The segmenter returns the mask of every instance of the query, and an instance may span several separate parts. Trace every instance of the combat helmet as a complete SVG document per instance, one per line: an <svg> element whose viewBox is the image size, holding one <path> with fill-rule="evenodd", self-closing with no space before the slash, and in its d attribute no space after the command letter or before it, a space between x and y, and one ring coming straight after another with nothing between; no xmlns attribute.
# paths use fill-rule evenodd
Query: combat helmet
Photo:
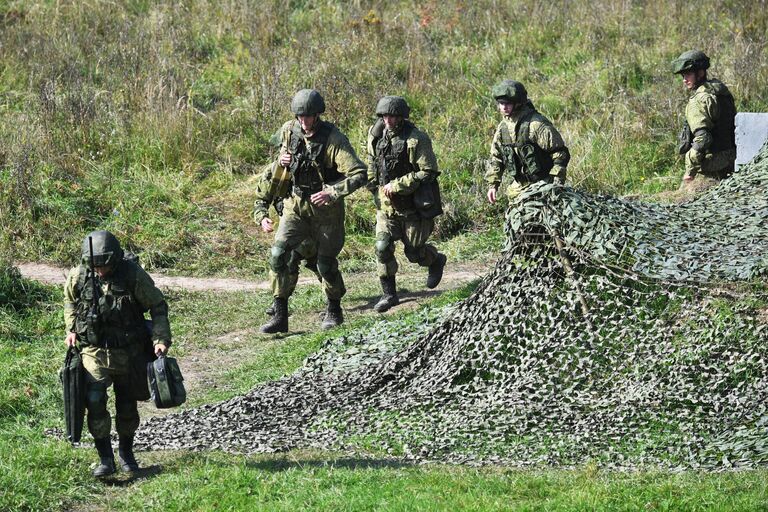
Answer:
<svg viewBox="0 0 768 512"><path fill-rule="evenodd" d="M93 264L97 267L113 266L118 262L122 260L124 254L119 242L115 236L108 231L102 230L98 230L88 234L83 241L81 249L81 254L82 262L90 267L91 263L90 256L90 248L92 243L93 251Z"/></svg>
<svg viewBox="0 0 768 512"><path fill-rule="evenodd" d="M692 70L707 70L710 66L710 61L708 57L704 52L697 50L691 50L683 53L676 59L671 62L672 72L678 74Z"/></svg>
<svg viewBox="0 0 768 512"><path fill-rule="evenodd" d="M397 96L383 96L378 102L376 106L376 115L378 116L389 115L400 116L404 118L408 118L410 112L410 108L407 102L403 97Z"/></svg>
<svg viewBox="0 0 768 512"><path fill-rule="evenodd" d="M325 106L324 99L316 89L302 89L295 94L291 102L291 111L297 116L301 115L308 116L320 114L325 111Z"/></svg>
<svg viewBox="0 0 768 512"><path fill-rule="evenodd" d="M525 103L528 99L526 90L522 83L512 80L504 80L493 87L492 92L493 98L496 100L504 99L513 103L520 104Z"/></svg>

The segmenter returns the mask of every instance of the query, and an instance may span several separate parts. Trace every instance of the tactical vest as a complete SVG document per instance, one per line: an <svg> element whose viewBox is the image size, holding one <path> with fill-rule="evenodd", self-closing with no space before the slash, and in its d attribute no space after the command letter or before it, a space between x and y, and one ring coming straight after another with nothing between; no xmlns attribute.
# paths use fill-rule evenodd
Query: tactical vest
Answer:
<svg viewBox="0 0 768 512"><path fill-rule="evenodd" d="M410 160L407 145L407 141L414 129L414 125L405 120L400 133L389 137L384 137L383 122L377 123L372 131L374 138L374 166L379 186L383 186L392 181L408 174L415 170ZM413 196L396 194L390 198L390 202L396 210L414 209Z"/></svg>
<svg viewBox="0 0 768 512"><path fill-rule="evenodd" d="M131 293L136 285L138 264L123 258L106 281L110 285L106 293L103 292L98 279L96 285L97 296L95 321L88 318L93 304L93 284L94 274L83 265L77 278L76 291L80 297L75 314L75 329L79 341L85 345L93 345L106 348L119 348L134 344L146 342L149 334L144 323L143 310Z"/></svg>
<svg viewBox="0 0 768 512"><path fill-rule="evenodd" d="M324 162L324 156L327 143L334 126L326 121L321 121L311 141L307 141L299 123L294 121L291 126L288 150L292 156L290 168L292 176L294 193L304 198L322 190L324 184L333 183L344 177L335 167L327 168Z"/></svg>
<svg viewBox="0 0 768 512"><path fill-rule="evenodd" d="M735 134L735 121L736 111L734 99L731 93L727 91L718 94L714 94L718 110L718 119L714 121L714 126L711 131L712 141L711 145L705 151L713 153L736 149ZM686 119L679 136L678 150L680 154L685 154L691 149L695 135L691 129Z"/></svg>
<svg viewBox="0 0 768 512"><path fill-rule="evenodd" d="M500 126L500 140L503 162L506 170L514 170L516 180L522 182L552 181L554 177L549 174L554 165L551 152L546 152L533 142L530 137L530 125L532 117L537 113L535 109L523 115L516 125L516 132L513 140L506 122L502 122ZM556 151L567 150L563 148L555 148L552 152Z"/></svg>

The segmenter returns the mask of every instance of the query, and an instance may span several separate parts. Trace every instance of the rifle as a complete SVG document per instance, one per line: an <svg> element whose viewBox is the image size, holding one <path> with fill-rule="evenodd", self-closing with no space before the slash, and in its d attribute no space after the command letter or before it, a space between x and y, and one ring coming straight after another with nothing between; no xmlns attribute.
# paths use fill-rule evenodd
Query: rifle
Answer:
<svg viewBox="0 0 768 512"><path fill-rule="evenodd" d="M92 295L90 308L86 316L87 330L87 335L88 343L94 346L99 346L99 341L98 330L99 324L98 301L98 287L96 282L97 276L95 269L95 263L92 243L92 239L89 235L89 246L90 268Z"/></svg>

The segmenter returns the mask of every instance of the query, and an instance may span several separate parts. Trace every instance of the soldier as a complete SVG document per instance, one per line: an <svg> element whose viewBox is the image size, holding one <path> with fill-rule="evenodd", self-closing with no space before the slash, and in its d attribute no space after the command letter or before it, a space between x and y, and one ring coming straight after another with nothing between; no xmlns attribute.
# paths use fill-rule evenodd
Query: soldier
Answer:
<svg viewBox="0 0 768 512"><path fill-rule="evenodd" d="M426 286L431 289L436 287L441 280L447 257L427 242L434 228L434 218L443 212L437 182L439 171L429 136L417 128L408 120L410 108L404 98L397 96L384 96L377 102L376 115L380 118L369 128L367 145L368 159L368 187L373 192L377 209L375 251L378 263L378 272L383 295L373 309L381 314L399 303L395 278L398 266L394 253L396 241L402 240L407 260L429 269Z"/></svg>
<svg viewBox="0 0 768 512"><path fill-rule="evenodd" d="M270 258L274 314L271 320L259 329L265 333L288 332L288 300L295 286L290 267L291 252L306 240L311 238L317 249L317 264L327 299L327 306L322 328L327 329L342 324L343 318L340 302L346 291L338 265L337 257L344 245L344 197L366 184L366 166L357 156L345 135L330 123L321 120L320 116L325 110L324 100L316 90L304 89L297 92L291 103L291 109L297 119L285 123L281 129L281 151L271 179L274 185L269 192L256 194L254 217L265 232L273 232L273 223L268 214L269 201L285 187L289 192Z"/></svg>
<svg viewBox="0 0 768 512"><path fill-rule="evenodd" d="M685 110L685 122L679 138L679 153L685 155L685 174L682 183L690 182L699 174L718 181L733 174L736 156L735 129L736 110L733 97L727 87L719 80L707 78L707 70L710 65L710 60L702 51L692 50L683 53L671 63L673 73L682 75L683 84L691 94Z"/></svg>
<svg viewBox="0 0 768 512"><path fill-rule="evenodd" d="M94 231L84 239L81 252L82 260L80 265L70 270L64 289L64 311L66 331L65 343L68 347L79 346L86 374L86 404L88 429L94 439L100 462L93 472L96 477L108 476L116 471L110 436L111 418L107 408L107 387L114 385L119 462L124 471L135 472L139 467L133 453L134 434L139 424L137 399L145 400L149 398L146 373L147 349L151 342L154 355L165 354L172 343L168 317L168 307L161 292L134 258L126 257L117 239L109 231ZM150 311L152 322L151 334L144 318L145 311Z"/></svg>
<svg viewBox="0 0 768 512"><path fill-rule="evenodd" d="M489 202L496 203L498 189L505 171L510 173L513 181L507 190L509 198L515 197L529 184L540 181L556 182L560 184L565 183L567 166L570 158L569 152L560 134L548 119L536 111L531 101L529 101L525 87L519 82L511 80L504 80L492 89L492 94L503 117L497 128L492 141L491 156L485 178L489 185L487 196Z"/></svg>
<svg viewBox="0 0 768 512"><path fill-rule="evenodd" d="M254 211L256 223L261 224L264 204L271 205L281 218L284 210L284 200L290 195L287 186L279 187L280 183L275 186L272 179L282 169L276 161L266 166L257 183L257 198ZM289 271L288 288L288 296L292 294L298 281L301 262L305 261L304 266L315 274L319 281L323 282L317 267L317 248L312 238L306 238L300 246L291 251L288 266ZM275 312L275 304L274 302L267 308L266 313L271 317ZM277 139L277 145L280 146L279 133L272 136Z"/></svg>

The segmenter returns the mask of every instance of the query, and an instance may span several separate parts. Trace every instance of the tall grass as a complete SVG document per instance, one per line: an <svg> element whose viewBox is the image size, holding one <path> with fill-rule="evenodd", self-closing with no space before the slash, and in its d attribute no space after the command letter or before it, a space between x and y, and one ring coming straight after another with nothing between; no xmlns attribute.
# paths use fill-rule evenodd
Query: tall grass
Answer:
<svg viewBox="0 0 768 512"><path fill-rule="evenodd" d="M730 85L741 111L766 111L768 16L765 1L701 2L694 4L668 0L538 3L509 1L345 2L299 0L248 2L178 2L137 0L124 2L2 2L0 10L0 234L18 250L17 258L74 261L80 237L95 227L111 229L150 266L202 273L261 272L268 238L249 219L253 174L274 156L267 139L289 115L289 99L299 87L320 88L329 107L325 117L342 127L360 153L376 99L383 94L404 94L412 105L414 121L431 135L444 173L442 181L451 214L442 217L441 236L498 226L498 212L485 204L482 174L497 116L488 89L503 77L524 81L535 104L561 129L571 150L570 182L579 187L613 193L674 189L683 168L672 147L686 96L678 80L667 71L670 59L695 46L711 54L712 74ZM366 193L351 199L349 251L367 255L373 211Z"/></svg>

